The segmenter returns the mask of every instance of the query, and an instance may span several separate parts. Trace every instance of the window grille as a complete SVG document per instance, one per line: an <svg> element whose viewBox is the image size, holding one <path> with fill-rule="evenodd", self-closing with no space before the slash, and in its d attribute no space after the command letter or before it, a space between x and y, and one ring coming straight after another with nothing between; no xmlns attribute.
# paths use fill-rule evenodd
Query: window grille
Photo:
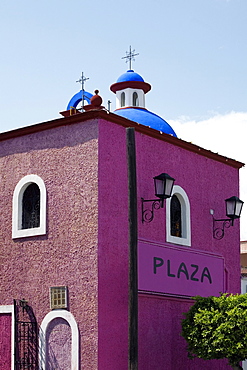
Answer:
<svg viewBox="0 0 247 370"><path fill-rule="evenodd" d="M181 205L179 200L177 196L173 194L170 205L171 209L170 210L171 216L170 221L171 219L171 235L174 236L178 237L182 237L182 224L181 209Z"/></svg>
<svg viewBox="0 0 247 370"><path fill-rule="evenodd" d="M67 287L65 286L61 286L57 287L51 287L50 290L50 305L51 309L65 309L68 307L67 300Z"/></svg>
<svg viewBox="0 0 247 370"><path fill-rule="evenodd" d="M32 309L28 304L28 302L24 300L14 300L14 314L15 318L14 339L15 343L14 360L14 370L22 370L27 369L38 370L38 327L37 322Z"/></svg>
<svg viewBox="0 0 247 370"><path fill-rule="evenodd" d="M22 229L36 228L40 226L40 190L37 184L35 183L31 183L26 189L23 194L22 203Z"/></svg>

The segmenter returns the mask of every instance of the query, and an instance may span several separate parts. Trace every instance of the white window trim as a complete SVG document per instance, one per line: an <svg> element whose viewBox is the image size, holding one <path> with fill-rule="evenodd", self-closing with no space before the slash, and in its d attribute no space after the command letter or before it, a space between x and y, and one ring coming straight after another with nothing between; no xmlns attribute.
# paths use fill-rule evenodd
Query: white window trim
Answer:
<svg viewBox="0 0 247 370"><path fill-rule="evenodd" d="M190 204L189 199L184 189L177 185L174 185L173 188L172 195L176 195L177 196L179 200L181 205L182 227L182 237L178 237L171 235L170 226L170 208L171 198L166 199L166 238L167 242L168 242L185 246L191 246L191 227L190 208Z"/></svg>
<svg viewBox="0 0 247 370"><path fill-rule="evenodd" d="M118 109L126 107L133 107L133 93L135 92L137 93L139 105L137 106L140 108L145 108L145 95L143 90L141 89L126 88L116 92L116 109ZM121 93L124 92L125 94L125 105L123 106L121 106Z"/></svg>
<svg viewBox="0 0 247 370"><path fill-rule="evenodd" d="M6 314L10 313L11 315L11 370L14 370L14 354L15 342L14 344L15 336L15 326L14 309L14 305L0 305L0 314Z"/></svg>
<svg viewBox="0 0 247 370"><path fill-rule="evenodd" d="M44 182L39 176L31 174L33 175L28 175L22 178L18 183L15 188L13 196L12 217L12 238L19 238L33 236L42 235L46 234L46 190ZM36 183L40 190L40 226L36 228L25 229L21 229L22 217L22 200L23 194L26 189L31 183Z"/></svg>
<svg viewBox="0 0 247 370"><path fill-rule="evenodd" d="M75 319L73 315L69 311L61 310L55 310L48 313L43 320L40 327L39 336L39 370L45 370L47 352L46 354L46 335L47 329L49 325L53 320L57 318L61 318L68 322L71 328L72 343L71 344L71 369L75 370L79 370L79 333L77 324Z"/></svg>

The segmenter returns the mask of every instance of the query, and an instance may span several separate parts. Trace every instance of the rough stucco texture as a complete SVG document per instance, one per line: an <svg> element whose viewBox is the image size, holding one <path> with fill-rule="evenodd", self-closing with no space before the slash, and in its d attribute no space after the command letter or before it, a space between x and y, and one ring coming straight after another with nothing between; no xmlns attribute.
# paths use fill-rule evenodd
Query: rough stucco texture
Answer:
<svg viewBox="0 0 247 370"><path fill-rule="evenodd" d="M46 335L46 348L47 352L46 363L46 370L60 369L67 370L71 370L71 329L69 325L66 320L60 318L52 321L49 325Z"/></svg>
<svg viewBox="0 0 247 370"><path fill-rule="evenodd" d="M0 370L6 370L11 368L11 314L0 314Z"/></svg>
<svg viewBox="0 0 247 370"><path fill-rule="evenodd" d="M141 198L154 199L153 177L164 172L174 177L177 185L181 186L189 197L191 212L192 246L188 248L219 254L225 258L227 292L238 293L240 288L239 233L239 223L227 230L225 238L219 241L213 238L213 221L209 209L214 209L216 218L225 217L224 200L233 195L238 195L238 170L216 161L160 140L136 132L138 231L138 238L166 244L166 208L157 210L153 221L149 223L141 223ZM128 366L128 213L126 146L126 128L101 120L99 132L99 156L100 160L99 171L99 369L115 370L126 370ZM212 361L192 360L187 359L186 344L180 334L182 313L187 311L192 303L188 300L155 295L141 294L139 298L139 370L210 369L226 369L226 361Z"/></svg>
<svg viewBox="0 0 247 370"><path fill-rule="evenodd" d="M25 298L32 307L39 325L50 310L49 293L49 287L64 285L68 287L69 302L69 310L74 316L81 334L81 351L80 356L83 369L97 369L97 342L98 338L97 319L97 249L98 193L98 133L97 122L89 121L85 123L68 125L1 142L0 148L1 188L1 210L0 219L3 232L0 235L1 263L0 304L13 304L13 298L20 299ZM41 177L45 184L47 192L47 234L43 236L11 240L12 198L14 189L19 180L27 174L35 174Z"/></svg>
<svg viewBox="0 0 247 370"><path fill-rule="evenodd" d="M69 308L79 326L80 338L80 356L81 370L126 370L128 366L128 209L126 149L126 129L121 126L101 119L58 127L2 142L0 146L1 192L0 204L1 208L0 223L2 230L0 237L1 261L0 304L12 304L14 298L25 298L32 307L39 325L49 310L49 287L63 285L68 286ZM189 197L191 210L192 249L220 254L225 260L227 291L235 293L240 290L239 233L239 223L227 230L225 238L219 241L213 238L211 209L215 209L215 218L221 218L225 216L224 199L238 194L238 171L231 167L188 151L182 148L136 132L138 211L138 238L166 244L166 208L158 210L151 224L141 224L141 198L154 199L153 177L165 171L176 179L176 184L182 187ZM191 302L184 298L139 294L139 370L206 369L226 369L225 361L210 362L187 359L186 344L180 334L182 313L188 310ZM44 180L48 194L47 207L47 234L43 236L11 240L12 199L14 188L21 178L29 174L36 174ZM54 348L57 353L58 342L52 329L48 337L57 343ZM69 352L69 343L65 351Z"/></svg>

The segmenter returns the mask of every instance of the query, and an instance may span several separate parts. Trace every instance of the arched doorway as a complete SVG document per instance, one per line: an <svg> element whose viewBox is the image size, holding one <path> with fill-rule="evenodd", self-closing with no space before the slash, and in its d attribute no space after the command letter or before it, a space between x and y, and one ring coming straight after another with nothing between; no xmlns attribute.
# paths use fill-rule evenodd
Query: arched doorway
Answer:
<svg viewBox="0 0 247 370"><path fill-rule="evenodd" d="M39 369L42 370L46 369L47 370L59 369L66 370L79 370L79 337L77 324L73 316L70 312L63 310L56 310L48 313L43 320L40 328L39 343Z"/></svg>

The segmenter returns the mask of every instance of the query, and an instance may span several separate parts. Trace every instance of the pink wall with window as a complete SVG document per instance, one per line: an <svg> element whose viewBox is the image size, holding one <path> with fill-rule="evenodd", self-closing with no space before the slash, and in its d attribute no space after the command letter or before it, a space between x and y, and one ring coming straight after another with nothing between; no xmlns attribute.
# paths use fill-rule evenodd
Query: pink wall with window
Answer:
<svg viewBox="0 0 247 370"><path fill-rule="evenodd" d="M240 271L239 252L239 223L227 230L223 240L214 240L212 233L212 216L209 209L214 209L216 218L225 217L224 200L233 195L238 195L238 167L218 160L216 155L211 157L198 147L187 145L178 139L142 127L116 115L102 111L86 113L45 123L28 130L20 129L16 134L0 135L1 206L0 223L2 229L0 244L3 267L0 283L0 305L11 305L14 299L26 299L32 307L39 325L50 310L49 287L68 286L69 308L78 325L80 336L80 359L81 369L126 370L128 359L128 233L126 136L125 127L136 126L137 182L138 198L138 231L140 240L161 245L165 252L167 246L180 250L218 255L224 259L226 291L235 293L240 291L239 276ZM171 296L141 292L139 296L139 369L172 370L176 368L193 369L225 369L225 361L214 363L187 359L186 345L180 334L182 313L188 310L191 303L188 297ZM183 247L166 242L166 208L157 210L151 223L141 223L141 198L154 199L153 177L165 172L176 179L176 184L184 189L190 201L191 221L191 247ZM12 199L15 186L23 176L35 174L41 177L45 184L47 193L47 235L12 239ZM63 338L57 338L51 330L48 338L56 340L55 351ZM69 343L63 348L70 355L71 348ZM64 326L63 336L68 328ZM0 330L5 324L0 325Z"/></svg>
<svg viewBox="0 0 247 370"><path fill-rule="evenodd" d="M80 339L80 354L82 369L97 369L98 318L97 303L97 233L98 211L98 133L97 122L89 121L65 126L58 126L53 129L38 130L27 135L22 135L2 141L0 146L1 196L0 202L1 208L0 219L1 229L0 238L1 260L0 305L13 305L13 299L25 299L32 308L39 326L46 315L51 311L49 291L50 287L59 286L68 286L69 310L73 315L78 325L81 334ZM25 175L34 174L40 176L45 183L47 194L47 231L46 235L12 239L12 203L13 193L16 185ZM71 358L71 350L68 344L64 349L63 357ZM54 354L59 354L57 349L64 336L63 332L61 337L56 339ZM61 355L52 361L61 362ZM54 335L54 330L49 336L50 340Z"/></svg>
<svg viewBox="0 0 247 370"><path fill-rule="evenodd" d="M221 256L224 263L224 283L228 292L236 293L240 291L239 275L240 271L239 252L239 222L237 221L234 227L227 229L225 237L220 241L213 238L213 220L209 209L214 209L216 218L225 218L224 200L234 194L238 195L238 169L201 155L200 150L193 152L180 146L180 140L176 139L177 145L142 134L137 129L136 142L138 204L138 235L140 239L163 244L164 250L166 245L175 249L195 251L208 254ZM117 362L119 369L127 369L128 329L127 325L128 305L128 247L127 172L125 128L101 120L99 132L99 156L100 160L99 171L99 369L113 369ZM225 369L226 361L216 361L188 360L186 350L186 344L181 335L181 320L191 304L189 297L180 298L175 295L169 297L159 294L149 294L141 293L139 297L139 368L143 370L156 369L156 370L181 368L186 369ZM153 177L164 172L175 178L175 183L184 189L190 201L191 213L191 247L183 247L166 242L166 208L156 210L152 223L142 223L141 210L141 196L145 199L155 199ZM180 280L187 281L183 274Z"/></svg>

